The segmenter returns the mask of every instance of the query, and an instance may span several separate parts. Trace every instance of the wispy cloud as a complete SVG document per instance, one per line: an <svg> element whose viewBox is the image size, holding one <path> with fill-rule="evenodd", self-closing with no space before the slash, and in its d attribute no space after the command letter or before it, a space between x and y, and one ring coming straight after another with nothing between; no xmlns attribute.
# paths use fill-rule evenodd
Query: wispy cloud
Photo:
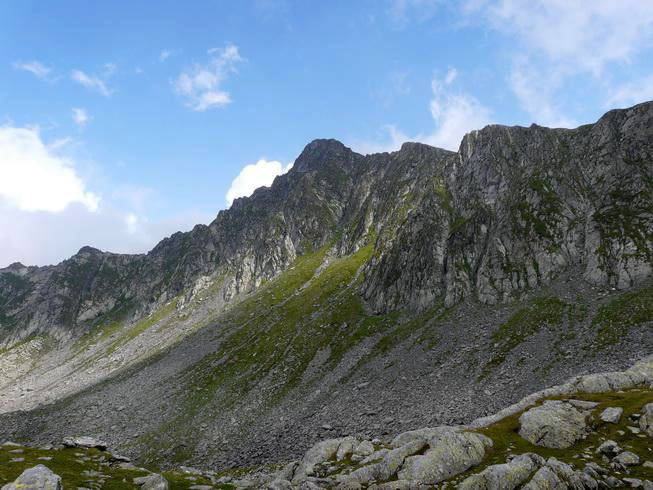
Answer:
<svg viewBox="0 0 653 490"><path fill-rule="evenodd" d="M628 82L618 86L613 89L607 102L606 106L611 108L616 107L626 107L641 102L653 99L653 74L640 79Z"/></svg>
<svg viewBox="0 0 653 490"><path fill-rule="evenodd" d="M515 65L510 74L510 85L522 107L538 124L553 127L563 127L568 128L578 126L577 122L565 114L556 102L555 94L561 83L561 77L554 72L543 73L531 64Z"/></svg>
<svg viewBox="0 0 653 490"><path fill-rule="evenodd" d="M438 11L442 4L442 0L389 0L386 12L391 21L395 27L402 28L406 27L411 21L423 22L432 18Z"/></svg>
<svg viewBox="0 0 653 490"><path fill-rule="evenodd" d="M160 51L159 56L159 62L163 63L164 62L169 58L177 54L177 50L172 50L164 49Z"/></svg>
<svg viewBox="0 0 653 490"><path fill-rule="evenodd" d="M228 44L223 48L214 48L207 51L209 62L203 65L196 64L189 70L180 74L172 83L174 90L186 99L186 106L195 111L204 111L208 109L221 107L231 102L230 94L222 88L223 82L232 74L237 72L236 66L244 61L239 52L238 47L233 44Z"/></svg>
<svg viewBox="0 0 653 490"><path fill-rule="evenodd" d="M38 78L45 81L54 81L55 79L51 76L52 68L44 66L43 64L35 60L30 62L14 62L13 64L14 68L30 72Z"/></svg>
<svg viewBox="0 0 653 490"><path fill-rule="evenodd" d="M409 135L394 125L384 125L385 140L373 142L356 141L351 144L354 149L362 153L372 153L397 150L404 141L415 141L454 151L458 150L462 138L466 133L483 127L491 122L491 110L470 94L456 89L455 84L459 77L459 72L454 68L450 68L442 77L433 79L431 84L432 94L429 107L435 126L432 131Z"/></svg>
<svg viewBox="0 0 653 490"><path fill-rule="evenodd" d="M514 46L512 70L508 78L510 85L525 111L541 124L561 126L575 125L575 121L563 113L555 101L580 77L585 77L587 83L598 82L600 95L615 103L642 101L641 94L650 94L646 79L615 89L611 70L606 68L632 64L644 50L653 46L653 3L636 0L593 0L589 2L582 0L468 0L463 11L468 16L478 16L498 32L512 39Z"/></svg>
<svg viewBox="0 0 653 490"><path fill-rule="evenodd" d="M101 78L97 76L90 75L80 70L75 69L71 73L71 79L89 89L94 90L98 92L102 95L106 97L110 96L114 92L110 89L109 89L105 81Z"/></svg>
<svg viewBox="0 0 653 490"><path fill-rule="evenodd" d="M479 2L475 0L475 7L471 11L480 10L495 29L516 37L522 49L526 47L534 53L544 55L553 63L563 63L576 70L600 75L608 63L628 61L653 41L653 3L636 0L594 0L590 2L582 0L501 0L489 2Z"/></svg>
<svg viewBox="0 0 653 490"><path fill-rule="evenodd" d="M81 128L85 127L85 126L91 119L87 112L85 108L72 108L72 117L74 122Z"/></svg>

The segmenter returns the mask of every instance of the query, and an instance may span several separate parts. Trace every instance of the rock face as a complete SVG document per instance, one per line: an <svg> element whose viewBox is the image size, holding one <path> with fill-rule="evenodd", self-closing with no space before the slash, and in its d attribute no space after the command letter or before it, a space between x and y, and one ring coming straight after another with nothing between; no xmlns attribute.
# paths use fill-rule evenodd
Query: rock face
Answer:
<svg viewBox="0 0 653 490"><path fill-rule="evenodd" d="M586 425L585 421L587 414L580 411L569 401L545 401L541 406L533 408L523 413L519 419L520 427L519 434L528 441L539 446L553 448L565 448L569 447L582 437Z"/></svg>
<svg viewBox="0 0 653 490"><path fill-rule="evenodd" d="M16 263L0 271L0 343L11 343L32 334L46 333L62 339L108 313L137 318L177 296L189 297L198 285L222 277L215 293L226 303L287 268L297 256L338 237L337 254L355 251L370 232L377 234L375 260L370 263L360 293L379 312L405 307L423 309L442 296L451 305L469 296L490 304L503 301L515 292L548 283L553 276L570 267L578 268L589 282L623 288L650 276L652 255L650 169L653 147L651 140L652 103L609 112L596 123L573 130L492 126L465 135L458 154L415 143L404 144L399 152L362 156L333 140L317 140L307 145L289 173L276 179L271 187L258 189L251 197L236 200L229 210L220 212L212 224L167 237L146 255L119 255L84 247L75 256L55 266L29 267Z"/></svg>
<svg viewBox="0 0 653 490"><path fill-rule="evenodd" d="M61 478L43 465L39 465L24 471L13 483L3 486L1 490L62 490Z"/></svg>

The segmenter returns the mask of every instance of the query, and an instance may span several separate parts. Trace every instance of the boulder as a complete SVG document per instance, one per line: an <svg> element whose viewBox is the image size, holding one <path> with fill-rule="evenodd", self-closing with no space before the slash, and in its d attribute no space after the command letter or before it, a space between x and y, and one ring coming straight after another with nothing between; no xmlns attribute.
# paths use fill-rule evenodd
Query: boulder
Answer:
<svg viewBox="0 0 653 490"><path fill-rule="evenodd" d="M533 444L544 447L561 449L569 447L582 437L586 426L585 419L587 414L580 411L569 402L556 400L554 401L545 401L542 405L530 409L523 413L519 419L520 426L519 435Z"/></svg>
<svg viewBox="0 0 653 490"><path fill-rule="evenodd" d="M570 488L577 489L597 489L599 485L597 481L589 475L581 471L576 471L568 464L561 462L554 458L550 458L533 476L531 480L522 487L525 490L542 490L559 489L561 490Z"/></svg>
<svg viewBox="0 0 653 490"><path fill-rule="evenodd" d="M598 447L596 451L610 457L619 453L621 449L615 441L611 440L607 440Z"/></svg>
<svg viewBox="0 0 653 490"><path fill-rule="evenodd" d="M407 458L398 474L398 479L412 481L421 484L430 485L438 483L462 472L480 463L485 455L487 449L492 446L492 440L486 436L472 432L468 432L448 427L434 433L427 441L429 448L423 455L412 456Z"/></svg>
<svg viewBox="0 0 653 490"><path fill-rule="evenodd" d="M359 444L359 440L354 437L347 437L342 439L338 447L336 454L336 460L341 461L351 456Z"/></svg>
<svg viewBox="0 0 653 490"><path fill-rule="evenodd" d="M87 449L94 448L103 451L107 449L107 445L105 442L86 436L79 437L68 437L63 440L63 445L68 447L72 447L87 448Z"/></svg>
<svg viewBox="0 0 653 490"><path fill-rule="evenodd" d="M292 488L292 484L287 480L278 478L267 484L264 488L267 490L291 490Z"/></svg>
<svg viewBox="0 0 653 490"><path fill-rule="evenodd" d="M603 422L610 423L618 423L621 417L623 412L623 408L619 407L608 407L601 413L600 418Z"/></svg>
<svg viewBox="0 0 653 490"><path fill-rule="evenodd" d="M478 489L491 490L510 490L514 489L528 481L529 477L546 461L541 457L533 453L527 453L518 456L506 463L494 465L490 466L481 472L465 479L457 488L460 490L474 490Z"/></svg>
<svg viewBox="0 0 653 490"><path fill-rule="evenodd" d="M386 452L382 459L379 462L366 465L359 468L348 474L337 476L338 480L341 485L365 484L373 480L388 480L397 472L407 457L414 455L421 451L428 446L425 440L414 440L401 447Z"/></svg>
<svg viewBox="0 0 653 490"><path fill-rule="evenodd" d="M366 457L370 455L374 452L374 448L373 444L369 441L366 440L359 443L354 450L354 455L362 457Z"/></svg>
<svg viewBox="0 0 653 490"><path fill-rule="evenodd" d="M623 467L631 466L635 466L640 464L640 459L638 455L629 451L624 451L616 456L612 461L617 463Z"/></svg>
<svg viewBox="0 0 653 490"><path fill-rule="evenodd" d="M62 490L63 488L61 481L61 478L44 465L38 465L34 467L26 470L13 482L3 486L1 490Z"/></svg>
<svg viewBox="0 0 653 490"><path fill-rule="evenodd" d="M639 421L639 425L641 430L643 431L649 436L653 437L653 403L649 403L643 407Z"/></svg>
<svg viewBox="0 0 653 490"><path fill-rule="evenodd" d="M299 481L307 476L313 475L317 464L336 459L338 452L342 444L343 450L341 454L351 454L354 444L358 442L354 437L345 437L343 438L332 439L321 441L316 444L306 452L302 460L296 470L293 478L293 482Z"/></svg>
<svg viewBox="0 0 653 490"><path fill-rule="evenodd" d="M169 490L168 482L162 475L158 474L152 474L142 477L134 478L133 483L141 487L141 490Z"/></svg>

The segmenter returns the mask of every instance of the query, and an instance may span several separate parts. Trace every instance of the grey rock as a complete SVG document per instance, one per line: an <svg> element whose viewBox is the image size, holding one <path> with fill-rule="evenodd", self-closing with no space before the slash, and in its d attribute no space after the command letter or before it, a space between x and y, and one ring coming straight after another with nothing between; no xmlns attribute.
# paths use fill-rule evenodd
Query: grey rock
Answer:
<svg viewBox="0 0 653 490"><path fill-rule="evenodd" d="M531 475L546 461L538 455L531 453L527 453L518 456L512 459L507 463L490 466L479 473L471 476L462 481L457 488L460 490L475 490L479 489L490 490L510 490L514 489L528 481Z"/></svg>
<svg viewBox="0 0 653 490"><path fill-rule="evenodd" d="M427 445L426 441L422 440L413 440L398 448L384 451L383 458L378 462L366 465L359 468L348 474L338 475L337 479L341 485L364 484L374 480L381 481L390 479L400 468L407 458L423 450Z"/></svg>
<svg viewBox="0 0 653 490"><path fill-rule="evenodd" d="M354 450L354 454L361 457L366 457L370 455L374 452L374 448L373 444L369 441L366 440L359 443Z"/></svg>
<svg viewBox="0 0 653 490"><path fill-rule="evenodd" d="M545 401L541 406L535 407L523 413L519 419L520 426L519 435L530 442L539 446L554 448L565 448L569 447L579 440L583 434L586 425L585 421L586 415L567 402L566 401Z"/></svg>
<svg viewBox="0 0 653 490"><path fill-rule="evenodd" d="M162 475L158 474L151 474L146 476L133 479L134 484L140 486L142 490L168 490L169 486L168 482Z"/></svg>
<svg viewBox="0 0 653 490"><path fill-rule="evenodd" d="M626 483L632 488L642 488L643 484L642 480L633 478L628 478L625 477L621 479Z"/></svg>
<svg viewBox="0 0 653 490"><path fill-rule="evenodd" d="M619 407L607 407L600 415L600 419L607 423L618 423L621 417L623 412L623 408Z"/></svg>
<svg viewBox="0 0 653 490"><path fill-rule="evenodd" d="M398 475L399 479L412 481L422 484L435 484L460 473L480 463L485 455L487 449L492 446L492 441L486 436L470 432L465 432L449 428L444 428L428 438L429 449L422 455L407 457Z"/></svg>
<svg viewBox="0 0 653 490"><path fill-rule="evenodd" d="M1 490L62 490L63 488L61 481L61 478L44 465L39 465L26 470L12 483L3 486Z"/></svg>
<svg viewBox="0 0 653 490"><path fill-rule="evenodd" d="M82 436L80 437L68 437L63 440L63 445L69 447L89 448L93 448L98 449L103 451L107 449L107 444L103 441L87 436Z"/></svg>
<svg viewBox="0 0 653 490"><path fill-rule="evenodd" d="M615 455L622 451L618 444L618 443L612 440L608 440L599 445L596 451L597 452L610 456Z"/></svg>
<svg viewBox="0 0 653 490"><path fill-rule="evenodd" d="M570 488L579 489L595 489L599 486L597 481L589 475L581 471L576 471L568 464L561 462L554 458L550 458L533 476L531 480L522 487L524 490L546 490L544 489L566 490Z"/></svg>
<svg viewBox="0 0 653 490"><path fill-rule="evenodd" d="M292 489L292 485L290 481L283 479L278 478L267 484L264 488L268 490L288 490Z"/></svg>
<svg viewBox="0 0 653 490"><path fill-rule="evenodd" d="M639 456L632 452L628 451L624 451L617 455L613 460L615 462L619 464L624 467L640 465L640 460Z"/></svg>
<svg viewBox="0 0 653 490"><path fill-rule="evenodd" d="M345 437L346 438L330 439L319 442L306 452L298 468L296 468L293 482L314 474L316 465L336 458L339 450L343 446L342 454L351 454L354 446L357 442L355 438Z"/></svg>
<svg viewBox="0 0 653 490"><path fill-rule="evenodd" d="M649 436L653 437L653 403L649 403L643 407L639 421L639 425L641 430L643 431Z"/></svg>

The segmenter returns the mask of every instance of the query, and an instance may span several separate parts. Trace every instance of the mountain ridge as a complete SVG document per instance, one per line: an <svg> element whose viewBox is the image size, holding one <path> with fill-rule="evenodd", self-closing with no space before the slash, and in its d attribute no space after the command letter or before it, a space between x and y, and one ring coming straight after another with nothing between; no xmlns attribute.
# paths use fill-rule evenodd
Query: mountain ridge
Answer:
<svg viewBox="0 0 653 490"><path fill-rule="evenodd" d="M573 129L491 126L465 135L458 153L409 142L394 152L360 156L332 139L309 143L289 172L218 214L213 222L166 238L145 255L120 255L85 249L55 267L2 269L0 279L0 414L16 438L46 442L81 427L149 461L234 465L295 456L326 432L373 432L377 425L401 431L434 423L461 423L499 409L527 394L579 373L620 368L649 354L652 346L653 182L653 102L607 113L597 123ZM125 419L128 414L139 427L135 437Z"/></svg>

